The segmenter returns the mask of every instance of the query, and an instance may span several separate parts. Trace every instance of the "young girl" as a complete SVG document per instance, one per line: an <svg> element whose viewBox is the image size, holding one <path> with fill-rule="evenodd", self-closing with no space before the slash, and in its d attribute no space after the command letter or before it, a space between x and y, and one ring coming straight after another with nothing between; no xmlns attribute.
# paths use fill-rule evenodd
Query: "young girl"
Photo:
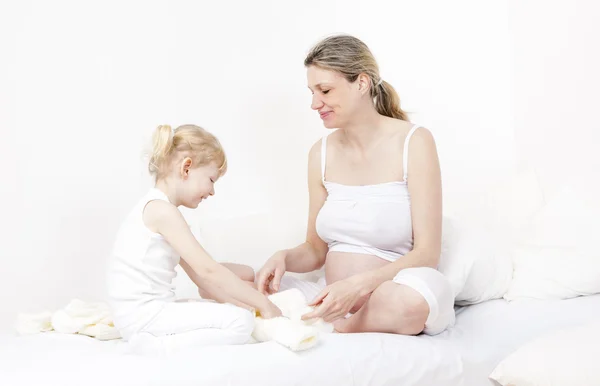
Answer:
<svg viewBox="0 0 600 386"><path fill-rule="evenodd" d="M214 184L226 172L227 164L226 157L220 143L214 136L198 126L184 125L172 130L170 126L164 125L157 128L153 137L153 150L149 165L149 172L155 176L156 185L133 208L118 231L109 269L108 280L109 301L113 310L114 323L124 339L152 350L170 351L185 347L221 344L242 344L248 342L254 326L254 317L250 310L257 309L263 317L268 318L281 315L281 311L252 285L254 275L251 267L221 264L213 260L197 241L177 206L195 208L204 200L215 193ZM201 291L219 302L176 302L172 280L176 275L175 268L179 263Z"/></svg>

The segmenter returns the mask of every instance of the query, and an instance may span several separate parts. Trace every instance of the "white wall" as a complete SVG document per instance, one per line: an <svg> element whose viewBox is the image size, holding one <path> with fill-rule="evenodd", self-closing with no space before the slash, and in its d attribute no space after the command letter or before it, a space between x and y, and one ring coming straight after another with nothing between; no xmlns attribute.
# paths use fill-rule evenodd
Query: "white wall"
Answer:
<svg viewBox="0 0 600 386"><path fill-rule="evenodd" d="M535 0L521 1L511 0L510 5L511 40L513 48L512 66L514 70L513 84L514 96L515 130L519 159L534 166L537 170L546 195L551 195L571 178L586 179L588 188L600 192L600 120L598 115L600 110L600 27L598 20L600 16L600 3L593 0L559 1Z"/></svg>
<svg viewBox="0 0 600 386"><path fill-rule="evenodd" d="M0 292L3 298L0 325L10 325L16 312L59 308L74 296L95 301L104 295L104 268L116 228L130 206L150 186L141 157L142 147L157 124L198 123L217 134L229 155L230 171L217 187L217 194L196 214L185 212L193 226L215 219L270 213L288 219L270 227L279 233L248 235L255 240L247 256L230 256L226 258L256 263L284 243L302 239L306 210L306 156L310 145L325 133L310 104L302 61L308 48L327 33L346 32L359 36L370 46L380 63L383 77L396 87L413 120L431 129L436 137L442 162L446 208L453 211L472 201L514 158L507 3L476 1L371 1L368 6L360 0L284 2L262 0L249 2L145 1L134 2L16 1L0 4L0 113L2 178L0 208ZM232 234L232 241L244 236Z"/></svg>

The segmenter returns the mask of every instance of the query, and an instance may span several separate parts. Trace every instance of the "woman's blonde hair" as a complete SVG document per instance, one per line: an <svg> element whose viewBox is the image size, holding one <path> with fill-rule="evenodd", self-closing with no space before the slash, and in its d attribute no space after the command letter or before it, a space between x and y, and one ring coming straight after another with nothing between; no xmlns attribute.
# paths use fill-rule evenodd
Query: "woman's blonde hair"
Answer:
<svg viewBox="0 0 600 386"><path fill-rule="evenodd" d="M227 169L227 159L221 144L215 136L204 129L195 125L187 124L180 126L173 130L170 125L161 125L156 128L152 140L152 148L148 168L151 175L158 179L163 177L168 173L169 167L177 156L190 157L196 166L208 165L211 161L215 163L221 176L225 174Z"/></svg>
<svg viewBox="0 0 600 386"><path fill-rule="evenodd" d="M378 65L373 55L367 45L357 38L349 35L336 35L324 39L315 45L310 51L304 61L306 67L313 65L323 69L336 71L344 76L348 82L354 82L362 72L371 78L371 96L374 100L376 111L382 115L408 121L408 116L400 107L400 99L394 88L380 77Z"/></svg>

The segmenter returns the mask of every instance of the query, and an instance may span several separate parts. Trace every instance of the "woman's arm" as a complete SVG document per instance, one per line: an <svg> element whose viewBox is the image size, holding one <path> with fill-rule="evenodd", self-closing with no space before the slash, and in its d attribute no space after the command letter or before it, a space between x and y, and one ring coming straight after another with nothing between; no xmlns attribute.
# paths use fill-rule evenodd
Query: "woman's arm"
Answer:
<svg viewBox="0 0 600 386"><path fill-rule="evenodd" d="M327 192L322 182L321 169L321 140L313 145L309 153L308 172L309 210L307 229L306 241L295 248L287 250L286 264L288 271L301 273L313 271L319 269L324 265L328 247L326 243L319 237L316 231L316 219L319 212L324 204L327 197Z"/></svg>
<svg viewBox="0 0 600 386"><path fill-rule="evenodd" d="M260 311L263 316L267 317L280 315L280 311L262 294L247 284L232 272L211 258L197 241L179 210L170 203L160 200L155 200L147 203L143 216L146 226L151 230L162 235L169 244L179 253L181 257L197 275L196 280L204 284L213 291L225 294L242 304L246 304Z"/></svg>
<svg viewBox="0 0 600 386"><path fill-rule="evenodd" d="M321 140L313 145L309 153L308 168L309 211L306 241L295 248L278 251L266 262L257 275L257 281L258 289L264 293L270 292L271 286L274 291L278 291L281 278L286 271L301 273L313 271L319 269L324 265L328 247L326 243L321 240L316 231L316 218L326 199L327 193L321 179L320 159L321 155Z"/></svg>
<svg viewBox="0 0 600 386"><path fill-rule="evenodd" d="M396 261L377 269L360 274L354 279L358 282L363 294L368 294L384 282L393 279L399 271L406 268L415 267L429 267L436 268L439 262L441 250L442 214L442 188L440 166L435 141L430 131L424 128L420 128L414 133L410 142L408 178L408 188L411 199L411 212L414 242L412 251Z"/></svg>

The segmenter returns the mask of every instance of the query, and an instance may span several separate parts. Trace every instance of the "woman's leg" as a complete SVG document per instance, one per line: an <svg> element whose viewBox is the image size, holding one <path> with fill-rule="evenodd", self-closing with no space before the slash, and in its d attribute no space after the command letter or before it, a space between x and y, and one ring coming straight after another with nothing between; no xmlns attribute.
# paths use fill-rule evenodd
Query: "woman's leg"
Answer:
<svg viewBox="0 0 600 386"><path fill-rule="evenodd" d="M255 273L252 267L245 265L233 263L223 263L221 264L230 270L243 280L254 283L255 278Z"/></svg>
<svg viewBox="0 0 600 386"><path fill-rule="evenodd" d="M381 332L408 335L415 335L423 331L429 312L429 307L420 294L408 286L395 284L392 280L381 284L372 294L368 301L353 315L346 319L339 319L333 323L336 331L345 333L362 332Z"/></svg>
<svg viewBox="0 0 600 386"><path fill-rule="evenodd" d="M453 324L455 319L454 308L454 296L452 288L446 278L438 270L422 267L424 268L411 268L403 270L391 281L385 282L376 289L364 306L348 319L341 319L333 323L338 332L382 332L409 335L415 335L422 332L432 335L440 333Z"/></svg>
<svg viewBox="0 0 600 386"><path fill-rule="evenodd" d="M312 301L325 287L325 280L323 279L317 282L313 282L297 278L286 273L281 280L279 291L280 292L291 289L297 289L304 295L306 302Z"/></svg>

